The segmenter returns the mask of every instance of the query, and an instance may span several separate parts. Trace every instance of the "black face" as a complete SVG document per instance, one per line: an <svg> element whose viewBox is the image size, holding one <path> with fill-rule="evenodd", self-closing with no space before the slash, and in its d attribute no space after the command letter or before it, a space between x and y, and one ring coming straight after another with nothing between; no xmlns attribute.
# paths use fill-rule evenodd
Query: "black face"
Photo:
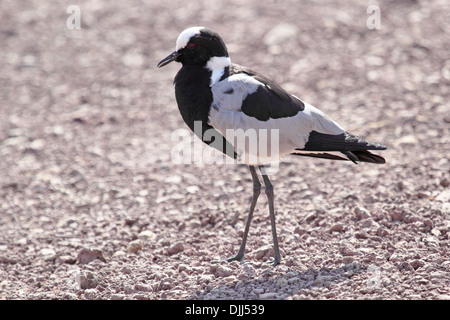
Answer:
<svg viewBox="0 0 450 320"><path fill-rule="evenodd" d="M228 56L227 49L223 41L219 35L213 31L206 29L202 29L200 34L196 35L191 38L186 46L178 51L178 56L176 61L189 65L205 65L210 58L215 56L220 57L224 56Z"/></svg>
<svg viewBox="0 0 450 320"><path fill-rule="evenodd" d="M174 52L159 62L157 66L162 67L173 61L181 62L184 65L197 65L204 66L211 57L228 57L227 49L223 41L219 35L213 31L208 29L202 29L200 33L190 38L186 46Z"/></svg>

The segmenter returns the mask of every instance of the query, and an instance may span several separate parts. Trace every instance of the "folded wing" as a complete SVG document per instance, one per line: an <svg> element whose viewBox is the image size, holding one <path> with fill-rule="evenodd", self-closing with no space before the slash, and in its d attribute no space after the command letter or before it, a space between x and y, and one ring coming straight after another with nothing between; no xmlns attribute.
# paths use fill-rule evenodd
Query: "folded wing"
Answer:
<svg viewBox="0 0 450 320"><path fill-rule="evenodd" d="M263 129L271 130L275 129L279 130L279 149L280 155L291 153L298 155L340 160L362 161L376 163L384 163L384 159L367 151L370 150L385 150L383 145L367 141L363 138L349 134L337 123L318 109L302 101L295 96L288 93L273 81L246 68L233 64L221 81L212 87L213 97L213 102L210 109L209 122L212 126L223 134L228 129L256 130ZM343 153L346 158L326 153L328 151L335 151Z"/></svg>

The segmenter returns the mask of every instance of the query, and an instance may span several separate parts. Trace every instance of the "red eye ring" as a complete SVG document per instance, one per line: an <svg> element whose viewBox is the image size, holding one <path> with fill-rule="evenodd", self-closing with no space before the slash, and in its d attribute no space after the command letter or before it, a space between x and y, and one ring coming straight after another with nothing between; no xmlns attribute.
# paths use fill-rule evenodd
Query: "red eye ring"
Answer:
<svg viewBox="0 0 450 320"><path fill-rule="evenodd" d="M197 47L197 44L193 43L188 43L186 46L186 48L191 49L195 49L193 48Z"/></svg>

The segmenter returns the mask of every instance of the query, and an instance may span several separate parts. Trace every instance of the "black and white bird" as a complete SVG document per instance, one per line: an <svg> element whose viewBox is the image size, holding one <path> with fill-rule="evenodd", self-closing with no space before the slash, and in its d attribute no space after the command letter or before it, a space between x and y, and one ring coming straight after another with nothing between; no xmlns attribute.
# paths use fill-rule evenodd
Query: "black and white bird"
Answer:
<svg viewBox="0 0 450 320"><path fill-rule="evenodd" d="M205 27L191 27L181 32L176 42L176 50L158 63L157 67L162 67L174 61L180 62L182 66L174 80L176 98L179 110L185 122L205 143L218 149L233 158L238 158L242 152L252 152L248 150L239 150L236 141L226 139L227 130L259 130L264 129L277 131L278 141L277 151L279 157L291 154L337 160L349 160L353 162L385 163L385 159L368 151L387 149L383 144L370 142L361 137L355 136L347 132L336 122L316 108L288 93L272 80L243 66L231 63L226 46L219 34ZM236 255L224 260L230 261L237 260L242 262L249 229L256 203L261 189L261 184L256 170L258 166L262 176L268 201L274 248L274 258L271 264L276 265L281 261L275 223L273 187L265 170L265 163L258 153L253 157L246 157L244 161L249 167L253 182L253 194L243 236L239 250ZM195 132L194 126L196 122L201 124L201 132ZM214 132L214 139L204 133L209 130ZM342 155L337 155L330 152L336 152Z"/></svg>

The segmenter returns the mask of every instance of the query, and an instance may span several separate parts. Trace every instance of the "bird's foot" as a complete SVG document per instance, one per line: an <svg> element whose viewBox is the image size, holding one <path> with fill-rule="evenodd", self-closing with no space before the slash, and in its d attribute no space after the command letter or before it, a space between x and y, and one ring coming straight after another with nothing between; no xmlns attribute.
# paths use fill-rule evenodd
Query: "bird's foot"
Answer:
<svg viewBox="0 0 450 320"><path fill-rule="evenodd" d="M278 265L279 263L280 265L281 259L282 258L276 257L266 262L267 265L273 266L273 267Z"/></svg>
<svg viewBox="0 0 450 320"><path fill-rule="evenodd" d="M230 257L217 260L210 261L213 263L219 263L223 261L230 262L234 261L238 261L242 264L244 261L244 255L239 253L235 255Z"/></svg>

